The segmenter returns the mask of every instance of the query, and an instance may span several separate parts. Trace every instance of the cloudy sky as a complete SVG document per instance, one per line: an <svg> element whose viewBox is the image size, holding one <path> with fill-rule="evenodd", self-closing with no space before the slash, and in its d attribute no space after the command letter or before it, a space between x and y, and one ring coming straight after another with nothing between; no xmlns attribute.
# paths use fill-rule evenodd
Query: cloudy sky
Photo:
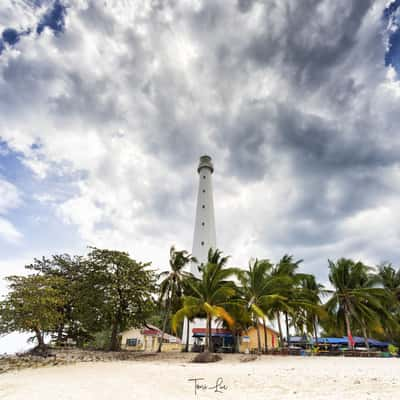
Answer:
<svg viewBox="0 0 400 400"><path fill-rule="evenodd" d="M135 258L165 269L170 244L191 250L196 197L198 157L206 152L215 159L214 188L218 246L231 257L231 264L245 266L250 257L268 258L275 261L286 252L304 260L303 269L327 281L327 258L352 257L373 264L388 260L400 265L400 28L400 1L374 0L137 0L0 0L0 276L23 272L23 266L35 257L62 252L84 254L88 245L126 250Z"/></svg>

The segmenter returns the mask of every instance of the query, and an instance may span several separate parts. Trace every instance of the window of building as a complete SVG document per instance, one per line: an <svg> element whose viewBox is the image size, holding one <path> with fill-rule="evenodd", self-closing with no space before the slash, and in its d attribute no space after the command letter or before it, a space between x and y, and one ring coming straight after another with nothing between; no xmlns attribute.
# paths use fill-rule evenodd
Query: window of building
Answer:
<svg viewBox="0 0 400 400"><path fill-rule="evenodd" d="M206 223L202 222L202 226L205 226L205 224Z"/></svg>
<svg viewBox="0 0 400 400"><path fill-rule="evenodd" d="M205 205L202 205L202 208L205 209Z"/></svg>
<svg viewBox="0 0 400 400"><path fill-rule="evenodd" d="M206 179L206 176L203 176L203 179Z"/></svg>
<svg viewBox="0 0 400 400"><path fill-rule="evenodd" d="M204 189L201 191L204 193L207 191Z"/></svg>
<svg viewBox="0 0 400 400"><path fill-rule="evenodd" d="M138 339L136 338L130 338L126 340L126 345L129 346L136 346L138 343Z"/></svg>
<svg viewBox="0 0 400 400"><path fill-rule="evenodd" d="M201 245L204 246L204 241L203 242L202 240Z"/></svg>

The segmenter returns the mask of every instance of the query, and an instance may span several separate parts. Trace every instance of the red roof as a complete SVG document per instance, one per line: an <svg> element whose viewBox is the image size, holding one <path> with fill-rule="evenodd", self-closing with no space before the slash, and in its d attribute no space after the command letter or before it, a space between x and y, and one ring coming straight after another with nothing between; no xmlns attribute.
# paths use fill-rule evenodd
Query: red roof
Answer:
<svg viewBox="0 0 400 400"><path fill-rule="evenodd" d="M143 332L144 335L157 335L161 332L159 330L149 329L144 329Z"/></svg>

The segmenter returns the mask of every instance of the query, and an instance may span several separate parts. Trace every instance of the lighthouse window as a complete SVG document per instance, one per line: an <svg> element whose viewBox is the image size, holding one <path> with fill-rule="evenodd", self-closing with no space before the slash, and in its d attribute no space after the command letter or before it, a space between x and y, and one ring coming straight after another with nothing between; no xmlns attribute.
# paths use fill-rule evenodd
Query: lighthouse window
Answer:
<svg viewBox="0 0 400 400"><path fill-rule="evenodd" d="M201 245L204 246L204 241L203 242L202 240Z"/></svg>
<svg viewBox="0 0 400 400"><path fill-rule="evenodd" d="M205 205L202 205L203 210L205 207Z"/></svg>
<svg viewBox="0 0 400 400"><path fill-rule="evenodd" d="M203 176L203 179L206 179L206 176Z"/></svg>
<svg viewBox="0 0 400 400"><path fill-rule="evenodd" d="M204 193L207 191L204 189L201 191Z"/></svg>
<svg viewBox="0 0 400 400"><path fill-rule="evenodd" d="M205 224L206 223L202 222L202 226L205 226Z"/></svg>

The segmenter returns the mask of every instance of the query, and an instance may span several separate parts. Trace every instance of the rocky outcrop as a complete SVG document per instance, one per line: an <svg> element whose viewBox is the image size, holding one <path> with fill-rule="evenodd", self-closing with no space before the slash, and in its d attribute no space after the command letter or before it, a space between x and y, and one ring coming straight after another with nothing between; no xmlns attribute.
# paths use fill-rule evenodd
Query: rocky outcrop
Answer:
<svg viewBox="0 0 400 400"><path fill-rule="evenodd" d="M79 362L117 361L126 360L148 359L156 356L156 353L142 353L123 351L117 352L94 351L74 349L49 349L45 354L39 355L32 353L27 353L12 355L0 355L0 373L4 373L8 371L26 368L34 368L69 364Z"/></svg>

